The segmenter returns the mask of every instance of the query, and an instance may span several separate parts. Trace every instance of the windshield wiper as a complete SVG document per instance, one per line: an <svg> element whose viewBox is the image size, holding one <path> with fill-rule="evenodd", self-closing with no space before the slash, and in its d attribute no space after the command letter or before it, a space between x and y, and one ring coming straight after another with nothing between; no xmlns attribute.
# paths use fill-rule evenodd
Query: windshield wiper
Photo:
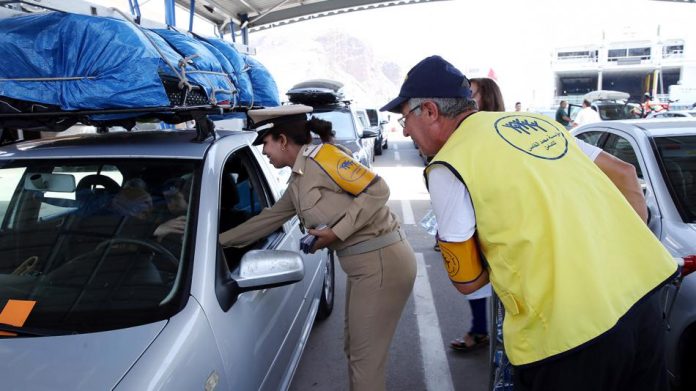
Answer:
<svg viewBox="0 0 696 391"><path fill-rule="evenodd" d="M4 324L0 324L0 331L17 334L16 336L52 336L73 334L75 332L62 330L42 329L37 328L17 327L13 326ZM11 335L4 335L0 332L0 338L7 337L16 337Z"/></svg>

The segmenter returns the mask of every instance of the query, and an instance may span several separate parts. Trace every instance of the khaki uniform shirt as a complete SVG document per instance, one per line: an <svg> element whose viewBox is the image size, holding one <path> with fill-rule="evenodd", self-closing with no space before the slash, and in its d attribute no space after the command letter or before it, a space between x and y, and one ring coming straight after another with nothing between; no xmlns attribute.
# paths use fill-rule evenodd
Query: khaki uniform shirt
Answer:
<svg viewBox="0 0 696 391"><path fill-rule="evenodd" d="M281 198L271 208L266 208L260 213L239 226L220 234L219 239L224 247L240 247L248 245L272 233L293 216L298 215L302 225L311 228L324 224L332 228L338 239L328 247L334 250L339 250L353 245L391 232L399 228L396 218L386 205L390 194L387 184L381 177L377 176L371 185L356 197L342 190L317 163L308 157L318 145L305 145L301 149L293 166L288 188Z"/></svg>

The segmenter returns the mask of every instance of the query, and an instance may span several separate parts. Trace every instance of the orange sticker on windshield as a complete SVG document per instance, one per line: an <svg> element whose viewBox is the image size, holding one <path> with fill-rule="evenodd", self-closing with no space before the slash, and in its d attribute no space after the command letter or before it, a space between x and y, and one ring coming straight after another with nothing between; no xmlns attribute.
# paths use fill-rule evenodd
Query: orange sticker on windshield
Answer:
<svg viewBox="0 0 696 391"><path fill-rule="evenodd" d="M18 327L22 327L27 319L37 301L29 300L16 300L10 299L0 314L0 323Z"/></svg>

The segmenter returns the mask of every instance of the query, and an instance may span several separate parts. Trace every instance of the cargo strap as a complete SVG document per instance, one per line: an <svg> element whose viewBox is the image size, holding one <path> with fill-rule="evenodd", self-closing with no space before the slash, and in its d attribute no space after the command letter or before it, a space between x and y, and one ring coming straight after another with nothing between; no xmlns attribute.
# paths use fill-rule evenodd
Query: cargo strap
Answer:
<svg viewBox="0 0 696 391"><path fill-rule="evenodd" d="M337 251L336 252L339 257L357 255L380 249L395 243L406 239L405 233L401 228L384 235L364 241Z"/></svg>

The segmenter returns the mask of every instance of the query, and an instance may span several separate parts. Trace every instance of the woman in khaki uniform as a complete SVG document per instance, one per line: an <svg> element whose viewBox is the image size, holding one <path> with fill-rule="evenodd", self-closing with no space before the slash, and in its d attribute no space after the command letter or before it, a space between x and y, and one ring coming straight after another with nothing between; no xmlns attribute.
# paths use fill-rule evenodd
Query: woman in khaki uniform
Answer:
<svg viewBox="0 0 696 391"><path fill-rule="evenodd" d="M395 217L386 205L389 197L389 188L383 179L375 175L330 143L333 133L330 122L315 118L307 120L311 107L300 105L289 105L269 109L251 110L248 114L258 133L253 145L263 145L263 151L275 168L292 167L292 172L288 188L276 204L244 223L219 235L222 246L245 246L275 231L286 221L296 215L309 232L318 238L310 252L326 247L336 251L341 265L347 276L344 348L349 364L350 390L385 390L385 366L390 343L405 304L412 290L416 272L415 256ZM310 131L319 135L324 144L312 145ZM325 224L327 228L314 230Z"/></svg>

